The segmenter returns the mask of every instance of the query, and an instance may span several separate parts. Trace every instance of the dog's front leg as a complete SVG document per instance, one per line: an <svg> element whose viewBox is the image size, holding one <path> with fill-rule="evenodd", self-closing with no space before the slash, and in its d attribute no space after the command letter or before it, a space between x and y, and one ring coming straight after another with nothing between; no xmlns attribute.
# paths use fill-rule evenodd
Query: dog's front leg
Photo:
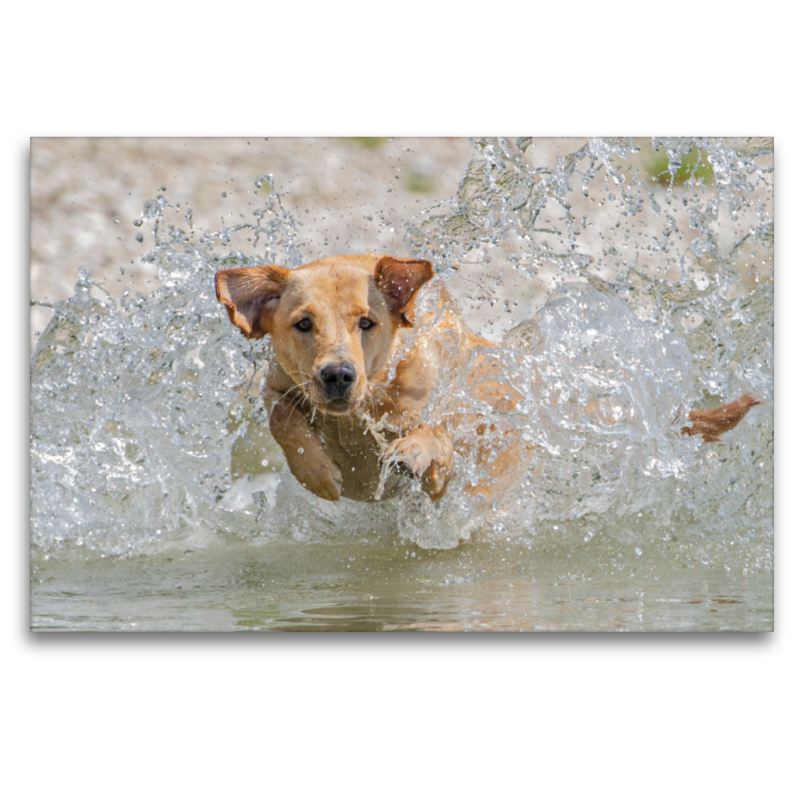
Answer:
<svg viewBox="0 0 800 800"><path fill-rule="evenodd" d="M452 441L448 435L442 432L432 430L428 425L421 425L408 434L391 442L381 459L382 463L395 464L406 468L421 479L423 489L434 501L445 495L447 485L454 474L454 451Z"/></svg>
<svg viewBox="0 0 800 800"><path fill-rule="evenodd" d="M288 401L281 399L272 406L269 423L271 433L283 450L290 470L296 479L307 489L323 499L335 501L340 500L342 485L342 475L339 467L327 452L317 436L311 429L305 415Z"/></svg>

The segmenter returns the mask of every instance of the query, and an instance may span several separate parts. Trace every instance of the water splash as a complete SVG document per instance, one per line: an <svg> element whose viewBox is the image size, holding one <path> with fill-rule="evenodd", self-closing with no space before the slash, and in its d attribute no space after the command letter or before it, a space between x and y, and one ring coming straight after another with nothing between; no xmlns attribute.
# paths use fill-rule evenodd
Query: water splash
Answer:
<svg viewBox="0 0 800 800"><path fill-rule="evenodd" d="M273 191L265 207L255 213L256 221L208 233L187 232L168 220L173 208L162 195L144 204L143 218L151 221L155 245L145 260L156 265L162 286L149 295L124 293L118 304L82 269L73 297L54 306L55 315L40 339L31 368L32 468L32 543L46 552L63 543L73 543L110 555L140 552L191 533L195 536L237 525L218 505L232 484L231 446L251 423L245 388L257 382L252 365L260 362L265 346L253 346L230 336L229 323L221 317L213 288L213 272L228 265L247 266L267 260L297 265L302 259L297 248L294 222ZM258 256L227 248L243 239Z"/></svg>
<svg viewBox="0 0 800 800"><path fill-rule="evenodd" d="M451 547L475 537L554 543L568 551L610 559L619 547L632 545L645 554L659 548L688 563L720 563L738 570L772 568L773 375L771 140L695 139L594 139L550 164L538 158L536 140L479 139L455 197L406 221L405 240L410 256L432 260L439 276L420 294L421 311L432 310L445 284L481 331L500 346L475 352L477 382L465 382L465 373L444 375L425 415L429 422L458 411L489 426L479 458L464 450L457 478L443 501L434 504L413 485L396 501L374 505L323 502L303 491L282 467L283 457L266 430L259 367L269 343L249 343L235 332L214 298L212 276L219 268L270 263L296 266L322 253L301 254L297 225L274 189L249 221L213 232L196 230L190 211L182 215L162 194L144 204L141 226L152 230L153 248L145 259L157 267L161 286L149 296L125 294L118 304L83 270L72 298L54 306L55 315L39 342L31 367L31 536L35 552L45 557L75 553L122 555L200 546L219 537L288 536L303 542L333 536L397 536L423 547ZM677 434L690 408L724 402L750 390L766 401L721 446L707 447ZM519 464L491 497L479 491L511 435L520 441ZM515 408L499 412L488 405L483 389L496 380L512 385L520 398ZM646 160L666 153L668 180L656 180ZM701 153L711 171L683 165L691 153ZM275 187L270 175L256 185Z"/></svg>

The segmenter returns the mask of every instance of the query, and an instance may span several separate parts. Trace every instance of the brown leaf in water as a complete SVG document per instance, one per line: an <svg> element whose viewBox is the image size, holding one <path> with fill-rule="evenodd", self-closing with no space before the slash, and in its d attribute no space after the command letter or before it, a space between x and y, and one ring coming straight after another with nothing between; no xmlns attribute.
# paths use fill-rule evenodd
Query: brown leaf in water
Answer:
<svg viewBox="0 0 800 800"><path fill-rule="evenodd" d="M722 442L720 435L735 428L753 406L762 404L753 395L748 393L731 403L709 410L696 410L690 412L689 419L694 424L690 427L683 427L680 433L691 435L702 435L704 443Z"/></svg>

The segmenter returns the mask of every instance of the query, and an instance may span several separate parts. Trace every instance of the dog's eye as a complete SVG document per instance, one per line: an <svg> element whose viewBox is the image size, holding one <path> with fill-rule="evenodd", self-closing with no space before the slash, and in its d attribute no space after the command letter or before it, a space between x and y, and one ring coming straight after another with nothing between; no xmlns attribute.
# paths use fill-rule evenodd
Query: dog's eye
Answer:
<svg viewBox="0 0 800 800"><path fill-rule="evenodd" d="M295 327L299 330L305 332L309 331L311 329L312 325L311 321L307 318L304 318L295 323Z"/></svg>
<svg viewBox="0 0 800 800"><path fill-rule="evenodd" d="M360 320L359 327L363 330L367 330L374 327L375 323L368 318L363 318Z"/></svg>

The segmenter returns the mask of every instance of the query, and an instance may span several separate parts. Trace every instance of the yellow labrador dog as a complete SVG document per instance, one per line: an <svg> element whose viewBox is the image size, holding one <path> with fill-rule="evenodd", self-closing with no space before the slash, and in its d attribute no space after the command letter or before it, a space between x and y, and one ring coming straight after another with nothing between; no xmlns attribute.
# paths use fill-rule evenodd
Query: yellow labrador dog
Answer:
<svg viewBox="0 0 800 800"><path fill-rule="evenodd" d="M234 324L250 339L271 335L272 352L265 397L270 415L270 431L284 452L291 472L303 486L321 498L335 501L343 497L369 502L381 494L383 465L396 465L420 477L423 490L434 500L443 496L455 472L454 453L463 448L452 440L445 419L434 428L419 421L441 372L464 366L473 348L492 345L467 330L444 290L431 323L415 329L414 303L418 290L434 276L430 261L395 258L387 255L367 254L325 257L293 270L275 266L223 270L216 275L216 294ZM711 441L737 424L757 401L747 394L734 403L709 411L694 411L689 415L695 426L681 430ZM488 381L480 385L480 397L498 410L512 410L521 397L512 388ZM511 469L519 461L519 443L509 442L505 452L495 459L491 471ZM484 434L486 425L475 425L476 440Z"/></svg>

